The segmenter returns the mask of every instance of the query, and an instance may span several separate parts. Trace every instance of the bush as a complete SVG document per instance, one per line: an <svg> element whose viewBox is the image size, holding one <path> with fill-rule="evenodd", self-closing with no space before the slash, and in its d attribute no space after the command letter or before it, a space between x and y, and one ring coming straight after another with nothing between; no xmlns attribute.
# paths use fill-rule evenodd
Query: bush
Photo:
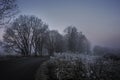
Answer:
<svg viewBox="0 0 120 80"><path fill-rule="evenodd" d="M57 74L57 78L60 80L80 80L80 79L84 80L86 74L84 73L86 73L84 68L85 68L84 64L82 64L82 63L77 61L73 63L72 63L68 61L58 61L57 66L56 72Z"/></svg>
<svg viewBox="0 0 120 80"><path fill-rule="evenodd" d="M78 57L77 54L73 56L72 54L72 56L67 54L68 55L63 56L63 53L61 57L61 55L53 57L51 57L51 59L47 62L42 65L41 66L40 70L37 72L39 72L36 80L120 80L119 73L120 75L120 61L107 60L102 58L103 57L96 58L94 62L89 61L88 56L86 58L82 59L80 58L82 57Z"/></svg>
<svg viewBox="0 0 120 80"><path fill-rule="evenodd" d="M89 78L88 76L89 80L120 80L119 73L120 75L120 68L119 70L120 66L120 61L116 61L118 62L112 60L108 61L106 61L103 59L97 59L95 63L90 65L90 72L89 70L90 75Z"/></svg>

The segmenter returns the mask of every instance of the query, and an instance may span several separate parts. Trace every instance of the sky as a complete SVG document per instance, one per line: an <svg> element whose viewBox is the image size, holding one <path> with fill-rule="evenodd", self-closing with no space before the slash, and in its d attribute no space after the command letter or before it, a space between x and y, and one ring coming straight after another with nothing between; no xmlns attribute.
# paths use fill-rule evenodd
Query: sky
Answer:
<svg viewBox="0 0 120 80"><path fill-rule="evenodd" d="M80 31L88 38L92 45L98 45L106 47L116 48L120 48L120 0L17 0L17 3L19 7L20 13L18 14L33 15L34 15L40 18L44 22L48 24L50 29L54 29L60 31L58 32L63 33L63 30L68 26L75 26L79 29L77 30Z"/></svg>

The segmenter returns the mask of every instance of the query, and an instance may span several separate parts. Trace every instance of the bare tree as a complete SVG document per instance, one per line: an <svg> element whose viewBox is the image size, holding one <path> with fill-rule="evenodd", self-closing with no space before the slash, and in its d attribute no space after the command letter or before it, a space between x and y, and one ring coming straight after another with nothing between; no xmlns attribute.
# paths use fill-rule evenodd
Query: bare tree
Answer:
<svg viewBox="0 0 120 80"><path fill-rule="evenodd" d="M13 15L14 15L18 12L18 8L15 2L17 1L15 0L0 0L0 25L2 25L9 22Z"/></svg>
<svg viewBox="0 0 120 80"><path fill-rule="evenodd" d="M28 55L32 55L30 54L33 53L37 55L38 49L40 44L41 46L42 42L43 41L39 41L42 39L42 34L47 30L48 26L41 21L41 19L36 18L38 17L32 16L26 16L20 15L22 16L18 16L20 17L16 19L11 26L12 27L7 28L7 29L4 36L4 40L7 46L8 46L14 50L16 52L26 56Z"/></svg>
<svg viewBox="0 0 120 80"><path fill-rule="evenodd" d="M74 52L78 52L82 53L83 52L87 52L88 54L88 51L90 48L89 42L85 35L82 34L82 32L78 32L76 27L72 26L70 26L68 27L64 30L66 34L65 33L65 37L67 41L67 45L68 51Z"/></svg>
<svg viewBox="0 0 120 80"><path fill-rule="evenodd" d="M77 35L77 30L74 26L71 26L67 27L64 31L66 32L66 36L67 42L68 50L74 52L76 51L76 47Z"/></svg>
<svg viewBox="0 0 120 80"><path fill-rule="evenodd" d="M63 48L64 45L63 36L55 30L51 30L53 31L48 31L46 38L46 46L50 55L53 55L54 52L62 52L64 47Z"/></svg>
<svg viewBox="0 0 120 80"><path fill-rule="evenodd" d="M88 39L86 37L82 32L78 32L77 43L77 51L81 53L83 52L84 53L90 53L90 43Z"/></svg>
<svg viewBox="0 0 120 80"><path fill-rule="evenodd" d="M47 30L48 32L48 25L44 24L43 23L43 22L38 25L39 26L33 27L33 33L32 42L33 48L35 55L40 54L38 55L42 55L44 46L46 39L45 41ZM40 20L40 22L41 22L41 21Z"/></svg>

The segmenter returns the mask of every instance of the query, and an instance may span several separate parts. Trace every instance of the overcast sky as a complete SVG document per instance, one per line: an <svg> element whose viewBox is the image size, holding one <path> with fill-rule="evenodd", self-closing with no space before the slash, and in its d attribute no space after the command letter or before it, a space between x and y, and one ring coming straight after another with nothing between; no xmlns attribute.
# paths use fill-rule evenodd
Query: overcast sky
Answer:
<svg viewBox="0 0 120 80"><path fill-rule="evenodd" d="M17 3L21 12L19 13L21 14L34 15L40 18L45 22L48 24L50 29L55 29L62 33L64 29L68 26L72 25L77 27L79 31L82 31L90 41L92 45L98 45L110 47L120 48L120 0L18 0Z"/></svg>

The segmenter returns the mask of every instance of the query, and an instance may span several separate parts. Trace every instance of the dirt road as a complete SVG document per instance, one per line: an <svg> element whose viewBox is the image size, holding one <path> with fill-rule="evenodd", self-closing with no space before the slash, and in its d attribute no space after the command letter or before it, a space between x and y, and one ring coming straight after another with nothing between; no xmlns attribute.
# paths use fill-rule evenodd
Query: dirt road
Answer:
<svg viewBox="0 0 120 80"><path fill-rule="evenodd" d="M0 80L34 80L35 79L35 75L38 68L39 68L40 64L43 64L41 63L48 59L49 58L43 57L25 57L16 59L6 60L0 61Z"/></svg>

